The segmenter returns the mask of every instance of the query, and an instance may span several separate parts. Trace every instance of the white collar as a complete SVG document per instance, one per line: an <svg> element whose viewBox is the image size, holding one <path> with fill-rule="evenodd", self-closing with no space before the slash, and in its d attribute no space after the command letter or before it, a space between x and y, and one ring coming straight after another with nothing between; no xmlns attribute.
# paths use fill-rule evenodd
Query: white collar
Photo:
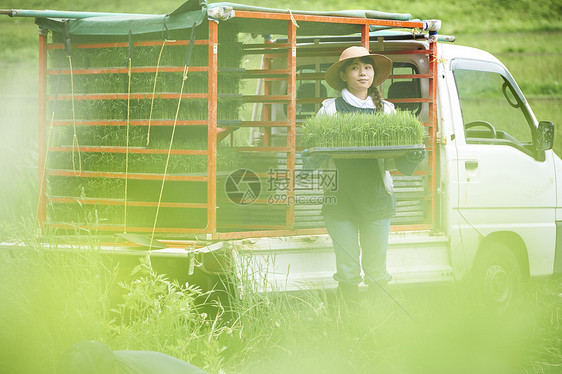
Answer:
<svg viewBox="0 0 562 374"><path fill-rule="evenodd" d="M364 100L358 98L350 92L347 88L343 88L342 91L342 98L349 104L355 107L362 108L375 108L375 106L373 102L371 97L369 96Z"/></svg>

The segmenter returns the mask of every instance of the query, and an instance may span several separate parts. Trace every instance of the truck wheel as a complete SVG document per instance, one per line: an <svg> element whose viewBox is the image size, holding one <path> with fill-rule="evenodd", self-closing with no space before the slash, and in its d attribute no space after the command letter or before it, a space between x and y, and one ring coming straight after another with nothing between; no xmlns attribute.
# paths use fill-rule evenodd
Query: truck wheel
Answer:
<svg viewBox="0 0 562 374"><path fill-rule="evenodd" d="M497 314L501 314L513 309L520 299L521 293L521 269L518 260L505 244L495 241L489 243L481 249L475 261L472 273L472 278L473 300L478 310L483 311L489 311Z"/></svg>

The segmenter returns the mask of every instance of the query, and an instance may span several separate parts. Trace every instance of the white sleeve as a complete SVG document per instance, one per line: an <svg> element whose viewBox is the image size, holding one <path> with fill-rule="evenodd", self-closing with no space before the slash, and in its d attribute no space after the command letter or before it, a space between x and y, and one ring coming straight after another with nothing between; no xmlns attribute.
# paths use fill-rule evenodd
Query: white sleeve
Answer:
<svg viewBox="0 0 562 374"><path fill-rule="evenodd" d="M331 99L327 99L322 102L322 106L319 111L318 110L317 116L324 115L335 115L336 113L335 98L329 98Z"/></svg>
<svg viewBox="0 0 562 374"><path fill-rule="evenodd" d="M396 109L394 104L388 101L384 100L382 100L383 106L383 112L387 114L394 113L396 112Z"/></svg>

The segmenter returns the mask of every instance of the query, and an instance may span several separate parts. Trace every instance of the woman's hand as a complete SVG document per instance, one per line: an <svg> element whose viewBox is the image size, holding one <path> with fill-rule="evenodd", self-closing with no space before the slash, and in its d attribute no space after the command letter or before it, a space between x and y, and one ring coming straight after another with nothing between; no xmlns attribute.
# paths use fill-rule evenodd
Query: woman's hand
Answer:
<svg viewBox="0 0 562 374"><path fill-rule="evenodd" d="M308 149L306 149L301 152L301 158L303 162L303 168L306 169L310 169L315 170L319 168L324 162L329 160L331 156L319 155L311 155Z"/></svg>
<svg viewBox="0 0 562 374"><path fill-rule="evenodd" d="M399 171L406 175L412 175L415 170L420 162L425 158L426 154L425 149L417 151L414 151L407 154L401 158L395 159L396 166Z"/></svg>
<svg viewBox="0 0 562 374"><path fill-rule="evenodd" d="M414 161L419 162L425 158L426 154L426 152L424 148L423 150L415 151L408 153L405 157L410 161Z"/></svg>

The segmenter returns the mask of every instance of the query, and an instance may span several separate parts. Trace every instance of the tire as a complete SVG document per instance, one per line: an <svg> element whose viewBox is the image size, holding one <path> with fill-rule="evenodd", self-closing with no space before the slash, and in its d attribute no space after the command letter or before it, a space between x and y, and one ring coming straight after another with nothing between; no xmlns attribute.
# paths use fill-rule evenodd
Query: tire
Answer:
<svg viewBox="0 0 562 374"><path fill-rule="evenodd" d="M503 314L515 309L521 297L521 282L522 278L520 265L517 259L513 253L504 243L496 241L492 241L482 247L475 261L472 273L472 297L476 307L479 311L490 312L497 314Z"/></svg>

